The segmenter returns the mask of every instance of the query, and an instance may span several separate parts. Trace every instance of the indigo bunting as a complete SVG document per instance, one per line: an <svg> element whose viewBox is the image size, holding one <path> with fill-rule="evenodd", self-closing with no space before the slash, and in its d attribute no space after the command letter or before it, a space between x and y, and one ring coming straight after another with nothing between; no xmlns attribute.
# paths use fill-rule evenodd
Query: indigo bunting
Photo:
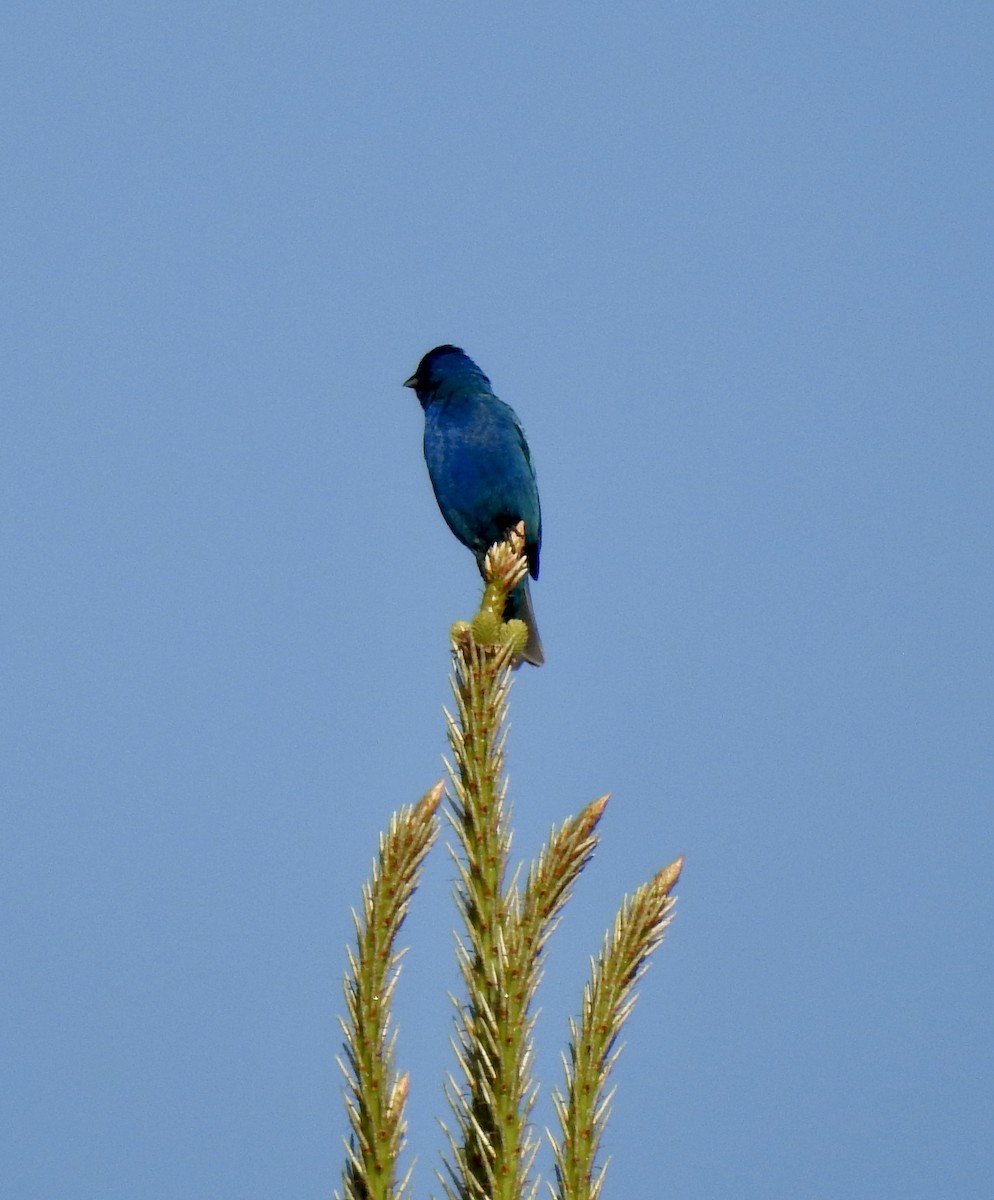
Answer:
<svg viewBox="0 0 994 1200"><path fill-rule="evenodd" d="M475 554L482 575L486 551L520 521L525 521L525 546L530 575L538 579L541 538L541 514L536 479L523 429L514 411L494 394L489 379L460 348L443 344L428 352L404 386L413 388L425 413L424 452L431 482L442 515L454 535ZM537 666L545 660L534 617L527 576L508 597L504 619L520 618L528 625L529 637L521 657Z"/></svg>

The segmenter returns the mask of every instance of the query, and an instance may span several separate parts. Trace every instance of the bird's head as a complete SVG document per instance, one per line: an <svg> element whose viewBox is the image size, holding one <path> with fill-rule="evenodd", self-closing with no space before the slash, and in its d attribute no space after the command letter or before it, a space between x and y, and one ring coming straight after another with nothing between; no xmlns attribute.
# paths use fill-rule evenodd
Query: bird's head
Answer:
<svg viewBox="0 0 994 1200"><path fill-rule="evenodd" d="M477 365L458 347L447 343L434 348L424 355L413 375L404 382L404 386L414 389L423 408L433 399L447 390L471 383L489 385L489 381Z"/></svg>

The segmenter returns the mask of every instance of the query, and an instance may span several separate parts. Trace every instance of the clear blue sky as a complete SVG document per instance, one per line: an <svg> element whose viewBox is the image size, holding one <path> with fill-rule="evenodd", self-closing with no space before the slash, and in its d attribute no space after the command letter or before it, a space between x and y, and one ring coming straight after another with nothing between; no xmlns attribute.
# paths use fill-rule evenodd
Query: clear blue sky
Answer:
<svg viewBox="0 0 994 1200"><path fill-rule="evenodd" d="M546 539L535 602L549 662L517 677L509 751L517 853L532 854L552 823L610 789L601 847L552 946L539 1025L540 1123L582 977L621 896L679 853L688 856L677 919L644 984L619 1068L606 1197L985 1199L994 1194L992 607L994 17L985 3L380 5L337 3L35 3L8 3L0 52L2 108L2 544L3 1046L0 1193L17 1200L326 1197L338 1180L344 1119L334 1058L349 913L388 814L440 776L449 625L477 602L475 566L438 517L420 454L421 410L401 383L432 344L453 340L475 357L527 426L542 489ZM411 1071L418 1196L433 1187L451 1019L453 866L439 846L404 934L411 948L399 997L400 1063Z"/></svg>

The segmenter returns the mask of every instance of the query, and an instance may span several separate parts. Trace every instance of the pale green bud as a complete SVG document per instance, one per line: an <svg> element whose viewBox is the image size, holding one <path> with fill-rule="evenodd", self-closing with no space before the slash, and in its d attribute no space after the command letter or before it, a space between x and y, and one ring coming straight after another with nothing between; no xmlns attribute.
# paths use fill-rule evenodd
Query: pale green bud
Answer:
<svg viewBox="0 0 994 1200"><path fill-rule="evenodd" d="M512 619L502 626L500 633L500 641L511 645L516 655L520 655L526 647L528 639L528 628L525 622L519 619Z"/></svg>
<svg viewBox="0 0 994 1200"><path fill-rule="evenodd" d="M474 638L479 645L492 645L498 641L501 633L501 623L499 617L491 611L481 610L474 617L471 624Z"/></svg>

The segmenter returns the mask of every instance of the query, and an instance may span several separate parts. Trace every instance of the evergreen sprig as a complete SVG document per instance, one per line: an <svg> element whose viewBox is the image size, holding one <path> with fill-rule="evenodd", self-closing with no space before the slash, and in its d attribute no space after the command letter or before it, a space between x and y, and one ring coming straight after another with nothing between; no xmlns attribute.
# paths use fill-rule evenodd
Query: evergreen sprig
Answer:
<svg viewBox="0 0 994 1200"><path fill-rule="evenodd" d="M540 1184L532 1172L538 1144L529 1121L538 1088L532 1076L535 993L540 981L544 949L576 881L597 846L597 827L609 798L605 795L554 830L520 885L517 876L507 879L511 838L504 763L508 693L529 632L521 620L502 620L508 594L527 574L522 524L486 554L484 599L472 620L452 626L454 714L445 713L452 759L448 764L452 824L456 833L456 899L464 927L455 948L466 995L455 1002L458 1077L450 1075L445 1089L455 1117L441 1183L449 1200L532 1200ZM352 1128L344 1174L345 1200L402 1200L409 1185L409 1171L397 1185L397 1160L403 1144L407 1075L396 1075L389 1009L400 957L393 944L415 888L423 859L436 833L436 810L443 790L440 783L414 809L404 809L392 820L356 921L358 951L349 953L350 973L346 983L346 1103ZM560 1136L550 1134L555 1162L555 1200L598 1200L606 1167L595 1162L610 1108L609 1074L620 1052L617 1037L635 1002L635 988L670 919L681 858L625 899L585 985L579 1021L571 1020L564 1090L553 1094Z"/></svg>
<svg viewBox="0 0 994 1200"><path fill-rule="evenodd" d="M395 949L396 940L418 882L423 861L438 833L437 809L445 787L441 780L417 805L403 807L391 819L387 832L380 837L379 850L369 881L363 886L361 913L352 912L356 933L356 950L348 949L349 971L345 981L347 1019L340 1022L344 1036L345 1061L338 1059L346 1080L345 1099L351 1130L343 1176L344 1200L401 1200L407 1194L411 1170L397 1183L398 1159L404 1144L406 1129L404 1110L409 1084L407 1073L398 1075L394 1067L396 1033L391 1030L391 1003L403 952Z"/></svg>
<svg viewBox="0 0 994 1200"><path fill-rule="evenodd" d="M649 957L662 940L671 917L674 900L671 894L684 863L681 857L624 899L613 928L608 934L584 990L580 1022L570 1019L570 1045L565 1059L566 1095L557 1090L552 1097L560 1124L561 1138L553 1141L557 1185L552 1194L559 1200L598 1200L607 1164L595 1169L595 1159L609 1113L613 1090L608 1090L608 1077L622 1049L616 1040L635 1003L634 987L649 963Z"/></svg>
<svg viewBox="0 0 994 1200"><path fill-rule="evenodd" d="M458 1007L456 1049L463 1086L450 1077L447 1090L459 1132L450 1134L451 1160L446 1163L449 1177L442 1181L448 1195L463 1200L509 1200L521 1196L534 1150L527 1132L527 1114L531 1105L527 1029L513 1019L512 970L509 954L513 921L505 885L510 836L507 824L506 783L503 774L506 701L516 649L510 640L480 646L470 630L454 638L455 669L453 682L458 718L446 713L454 763L450 765L454 825L459 841L457 900L466 933L457 943L458 961L467 996Z"/></svg>

